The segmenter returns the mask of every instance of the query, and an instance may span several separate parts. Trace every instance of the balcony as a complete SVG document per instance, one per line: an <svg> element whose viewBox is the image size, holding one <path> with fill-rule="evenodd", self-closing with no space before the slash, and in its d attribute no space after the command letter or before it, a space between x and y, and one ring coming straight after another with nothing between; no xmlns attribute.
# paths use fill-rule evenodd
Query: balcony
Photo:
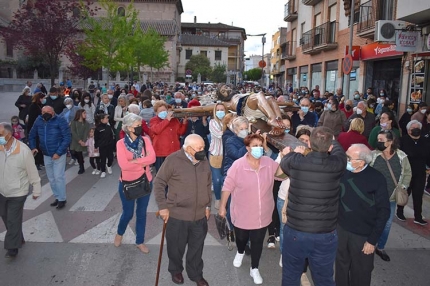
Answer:
<svg viewBox="0 0 430 286"><path fill-rule="evenodd" d="M366 2L361 5L360 6L360 12L359 21L357 27L357 34L359 37L368 38L372 38L374 37L375 27L375 22L378 20L373 6L373 0L369 0L371 1Z"/></svg>
<svg viewBox="0 0 430 286"><path fill-rule="evenodd" d="M302 2L304 5L313 6L317 4L323 0L302 0Z"/></svg>
<svg viewBox="0 0 430 286"><path fill-rule="evenodd" d="M285 35L281 35L280 38L280 46L282 46L286 44L287 42L287 36Z"/></svg>
<svg viewBox="0 0 430 286"><path fill-rule="evenodd" d="M299 1L297 0L292 0L288 2L284 6L284 21L289 22L291 22L297 19L298 17L297 9L296 8L295 1Z"/></svg>
<svg viewBox="0 0 430 286"><path fill-rule="evenodd" d="M281 58L282 60L286 60L291 61L296 59L295 48L295 43L297 42L291 41L289 42L287 42L282 51Z"/></svg>
<svg viewBox="0 0 430 286"><path fill-rule="evenodd" d="M309 31L305 32L300 40L300 44L302 47L302 52L305 54L315 54L325 50L330 50L338 48L337 39L337 30L336 26L337 24L335 20L331 22L327 22L321 25L316 27Z"/></svg>

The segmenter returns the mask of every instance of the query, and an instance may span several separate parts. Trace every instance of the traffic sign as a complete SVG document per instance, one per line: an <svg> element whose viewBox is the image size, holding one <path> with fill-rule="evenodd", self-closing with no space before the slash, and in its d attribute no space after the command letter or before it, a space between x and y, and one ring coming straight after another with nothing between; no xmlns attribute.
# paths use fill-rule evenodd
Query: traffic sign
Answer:
<svg viewBox="0 0 430 286"><path fill-rule="evenodd" d="M192 75L192 70L188 69L186 71L186 75Z"/></svg>
<svg viewBox="0 0 430 286"><path fill-rule="evenodd" d="M264 60L260 60L259 63L259 67L262 68L266 67L266 62Z"/></svg>
<svg viewBox="0 0 430 286"><path fill-rule="evenodd" d="M346 55L343 61L342 67L344 74L346 74L348 75L351 71L353 67L353 60L352 56L348 54L349 55Z"/></svg>

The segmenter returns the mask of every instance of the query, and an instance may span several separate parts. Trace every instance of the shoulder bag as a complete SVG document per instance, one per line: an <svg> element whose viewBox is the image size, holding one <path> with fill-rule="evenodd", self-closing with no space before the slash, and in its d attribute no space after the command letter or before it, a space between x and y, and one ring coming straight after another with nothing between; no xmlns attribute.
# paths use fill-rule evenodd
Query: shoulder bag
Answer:
<svg viewBox="0 0 430 286"><path fill-rule="evenodd" d="M393 197L393 194L397 205L401 206L405 206L408 202L408 194L406 190L399 184L397 182L395 178L394 174L390 165L389 161L383 156L383 157L386 162L392 178L394 182L395 186L396 186L392 196L389 198Z"/></svg>

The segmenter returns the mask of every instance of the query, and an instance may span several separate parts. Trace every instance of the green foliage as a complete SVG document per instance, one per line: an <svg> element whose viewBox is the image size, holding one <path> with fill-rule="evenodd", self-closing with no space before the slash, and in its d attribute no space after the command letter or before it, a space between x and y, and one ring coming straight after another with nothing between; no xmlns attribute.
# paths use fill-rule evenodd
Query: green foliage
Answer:
<svg viewBox="0 0 430 286"><path fill-rule="evenodd" d="M226 65L224 64L222 65L218 63L217 62L213 68L210 79L215 82L220 83L225 83L226 81Z"/></svg>
<svg viewBox="0 0 430 286"><path fill-rule="evenodd" d="M262 69L260 68L253 68L255 69L251 69L245 72L244 71L244 76L247 75L247 80L254 81L261 79L262 73Z"/></svg>
<svg viewBox="0 0 430 286"><path fill-rule="evenodd" d="M197 55L193 55L191 56L189 61L187 62L185 66L185 70L191 69L192 73L193 79L197 79L199 72L202 80L206 80L207 77L210 77L212 70L210 63L210 61L205 55L199 54Z"/></svg>
<svg viewBox="0 0 430 286"><path fill-rule="evenodd" d="M178 82L185 82L185 78L183 77L177 77L176 80Z"/></svg>

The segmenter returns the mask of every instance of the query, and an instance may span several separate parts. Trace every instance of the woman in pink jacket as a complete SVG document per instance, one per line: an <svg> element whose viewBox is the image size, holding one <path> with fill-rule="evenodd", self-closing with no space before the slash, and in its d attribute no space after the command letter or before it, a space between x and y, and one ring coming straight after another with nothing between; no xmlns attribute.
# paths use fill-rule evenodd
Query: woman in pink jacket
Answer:
<svg viewBox="0 0 430 286"><path fill-rule="evenodd" d="M123 185L122 180L131 181L138 179L145 173L149 181L153 180L150 170L150 165L155 162L155 153L152 145L150 139L141 136L142 132L142 117L132 113L127 115L123 119L122 129L126 133L125 137L117 142L117 158L121 173L119 184L119 194L121 199L123 210L118 226L117 234L114 241L114 245L118 247L121 243L123 235L129 223L133 216L134 209L136 204L136 244L138 249L144 253L149 253L149 249L144 244L144 240L146 224L146 213L150 195L144 196L134 200L127 200L123 192Z"/></svg>
<svg viewBox="0 0 430 286"><path fill-rule="evenodd" d="M263 156L264 150L263 146L264 138L258 134L251 134L244 138L244 143L248 152L241 158L235 161L228 171L223 187L219 212L220 217L225 217L226 213L226 204L230 195L232 195L230 209L232 222L234 226L237 248L238 250L233 262L234 267L240 267L243 259L246 245L249 239L251 243L251 265L250 274L253 279L255 284L262 284L263 280L259 272L258 268L263 246L265 234L268 226L272 220L272 215L274 207L273 190L274 176L283 172L279 169L279 164L267 156Z"/></svg>

